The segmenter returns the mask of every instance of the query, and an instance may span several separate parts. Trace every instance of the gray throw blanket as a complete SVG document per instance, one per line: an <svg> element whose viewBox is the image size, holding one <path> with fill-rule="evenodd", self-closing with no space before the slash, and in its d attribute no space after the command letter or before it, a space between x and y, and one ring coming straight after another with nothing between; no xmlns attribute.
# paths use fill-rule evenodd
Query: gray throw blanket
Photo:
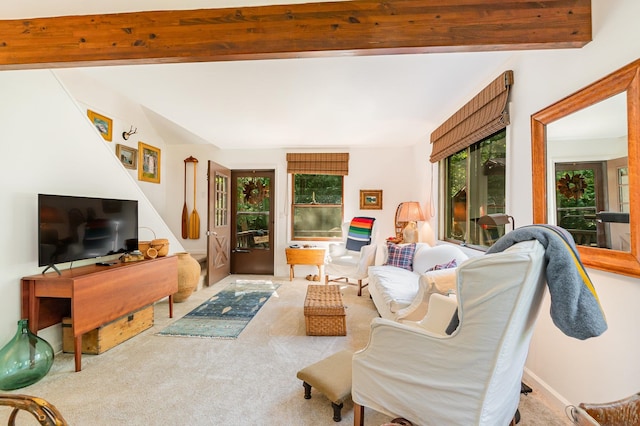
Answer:
<svg viewBox="0 0 640 426"><path fill-rule="evenodd" d="M546 279L550 294L551 305L550 314L555 325L566 335L582 340L601 335L607 328L607 323L594 287L586 271L579 258L572 236L562 228L550 225L531 225L516 229L504 235L488 250L487 254L500 252L521 241L537 240L545 247Z"/></svg>

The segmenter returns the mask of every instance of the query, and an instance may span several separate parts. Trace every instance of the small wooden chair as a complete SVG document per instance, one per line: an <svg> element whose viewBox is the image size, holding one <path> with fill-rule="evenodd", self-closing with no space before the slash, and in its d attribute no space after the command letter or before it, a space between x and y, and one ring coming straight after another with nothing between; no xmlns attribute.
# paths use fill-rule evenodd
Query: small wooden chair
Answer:
<svg viewBox="0 0 640 426"><path fill-rule="evenodd" d="M640 426L640 392L626 398L611 402L603 403L580 403L577 408L574 407L569 414L574 424L581 425L615 426L619 425L632 426Z"/></svg>
<svg viewBox="0 0 640 426"><path fill-rule="evenodd" d="M68 424L56 407L43 399L31 396L19 394L0 394L0 406L9 406L14 408L9 417L7 426L15 426L15 420L19 410L23 410L27 411L33 415L41 425L52 426L67 426Z"/></svg>

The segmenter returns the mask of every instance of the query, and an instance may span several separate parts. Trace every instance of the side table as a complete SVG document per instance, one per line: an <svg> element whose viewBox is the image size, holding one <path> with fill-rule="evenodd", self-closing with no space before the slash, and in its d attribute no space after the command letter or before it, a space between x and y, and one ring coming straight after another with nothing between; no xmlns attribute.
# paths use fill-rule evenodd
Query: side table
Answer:
<svg viewBox="0 0 640 426"><path fill-rule="evenodd" d="M318 276L322 278L322 267L325 261L325 248L285 248L287 262L290 266L290 281L292 281L294 277L294 265L316 265L318 268Z"/></svg>

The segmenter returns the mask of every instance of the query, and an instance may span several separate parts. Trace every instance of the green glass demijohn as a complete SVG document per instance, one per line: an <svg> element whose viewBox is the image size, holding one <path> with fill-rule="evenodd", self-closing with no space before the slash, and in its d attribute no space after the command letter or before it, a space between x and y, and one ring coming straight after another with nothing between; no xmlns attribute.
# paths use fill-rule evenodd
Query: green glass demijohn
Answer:
<svg viewBox="0 0 640 426"><path fill-rule="evenodd" d="M0 389L5 390L12 390L21 388L35 383L41 379L49 372L54 360L54 354L53 349L48 342L34 334L29 329L27 319L22 319L18 321L18 328L15 335L0 351Z"/></svg>

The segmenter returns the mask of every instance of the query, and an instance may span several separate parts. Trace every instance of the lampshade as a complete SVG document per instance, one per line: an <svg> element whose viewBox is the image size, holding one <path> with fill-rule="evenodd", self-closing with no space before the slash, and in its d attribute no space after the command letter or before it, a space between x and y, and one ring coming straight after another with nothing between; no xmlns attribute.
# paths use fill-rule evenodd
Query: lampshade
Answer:
<svg viewBox="0 0 640 426"><path fill-rule="evenodd" d="M403 202L398 213L397 220L399 222L424 221L425 218L419 203L414 201L410 202Z"/></svg>
<svg viewBox="0 0 640 426"><path fill-rule="evenodd" d="M495 214L490 214L480 217L477 222L478 225L483 225L494 226L503 225L511 222L512 229L515 229L515 222L513 217L504 213L497 213Z"/></svg>
<svg viewBox="0 0 640 426"><path fill-rule="evenodd" d="M407 224L403 231L403 242L408 243L419 242L419 233L416 222L426 220L418 202L413 201L411 202L407 202L401 203L397 216L396 222L406 222Z"/></svg>

